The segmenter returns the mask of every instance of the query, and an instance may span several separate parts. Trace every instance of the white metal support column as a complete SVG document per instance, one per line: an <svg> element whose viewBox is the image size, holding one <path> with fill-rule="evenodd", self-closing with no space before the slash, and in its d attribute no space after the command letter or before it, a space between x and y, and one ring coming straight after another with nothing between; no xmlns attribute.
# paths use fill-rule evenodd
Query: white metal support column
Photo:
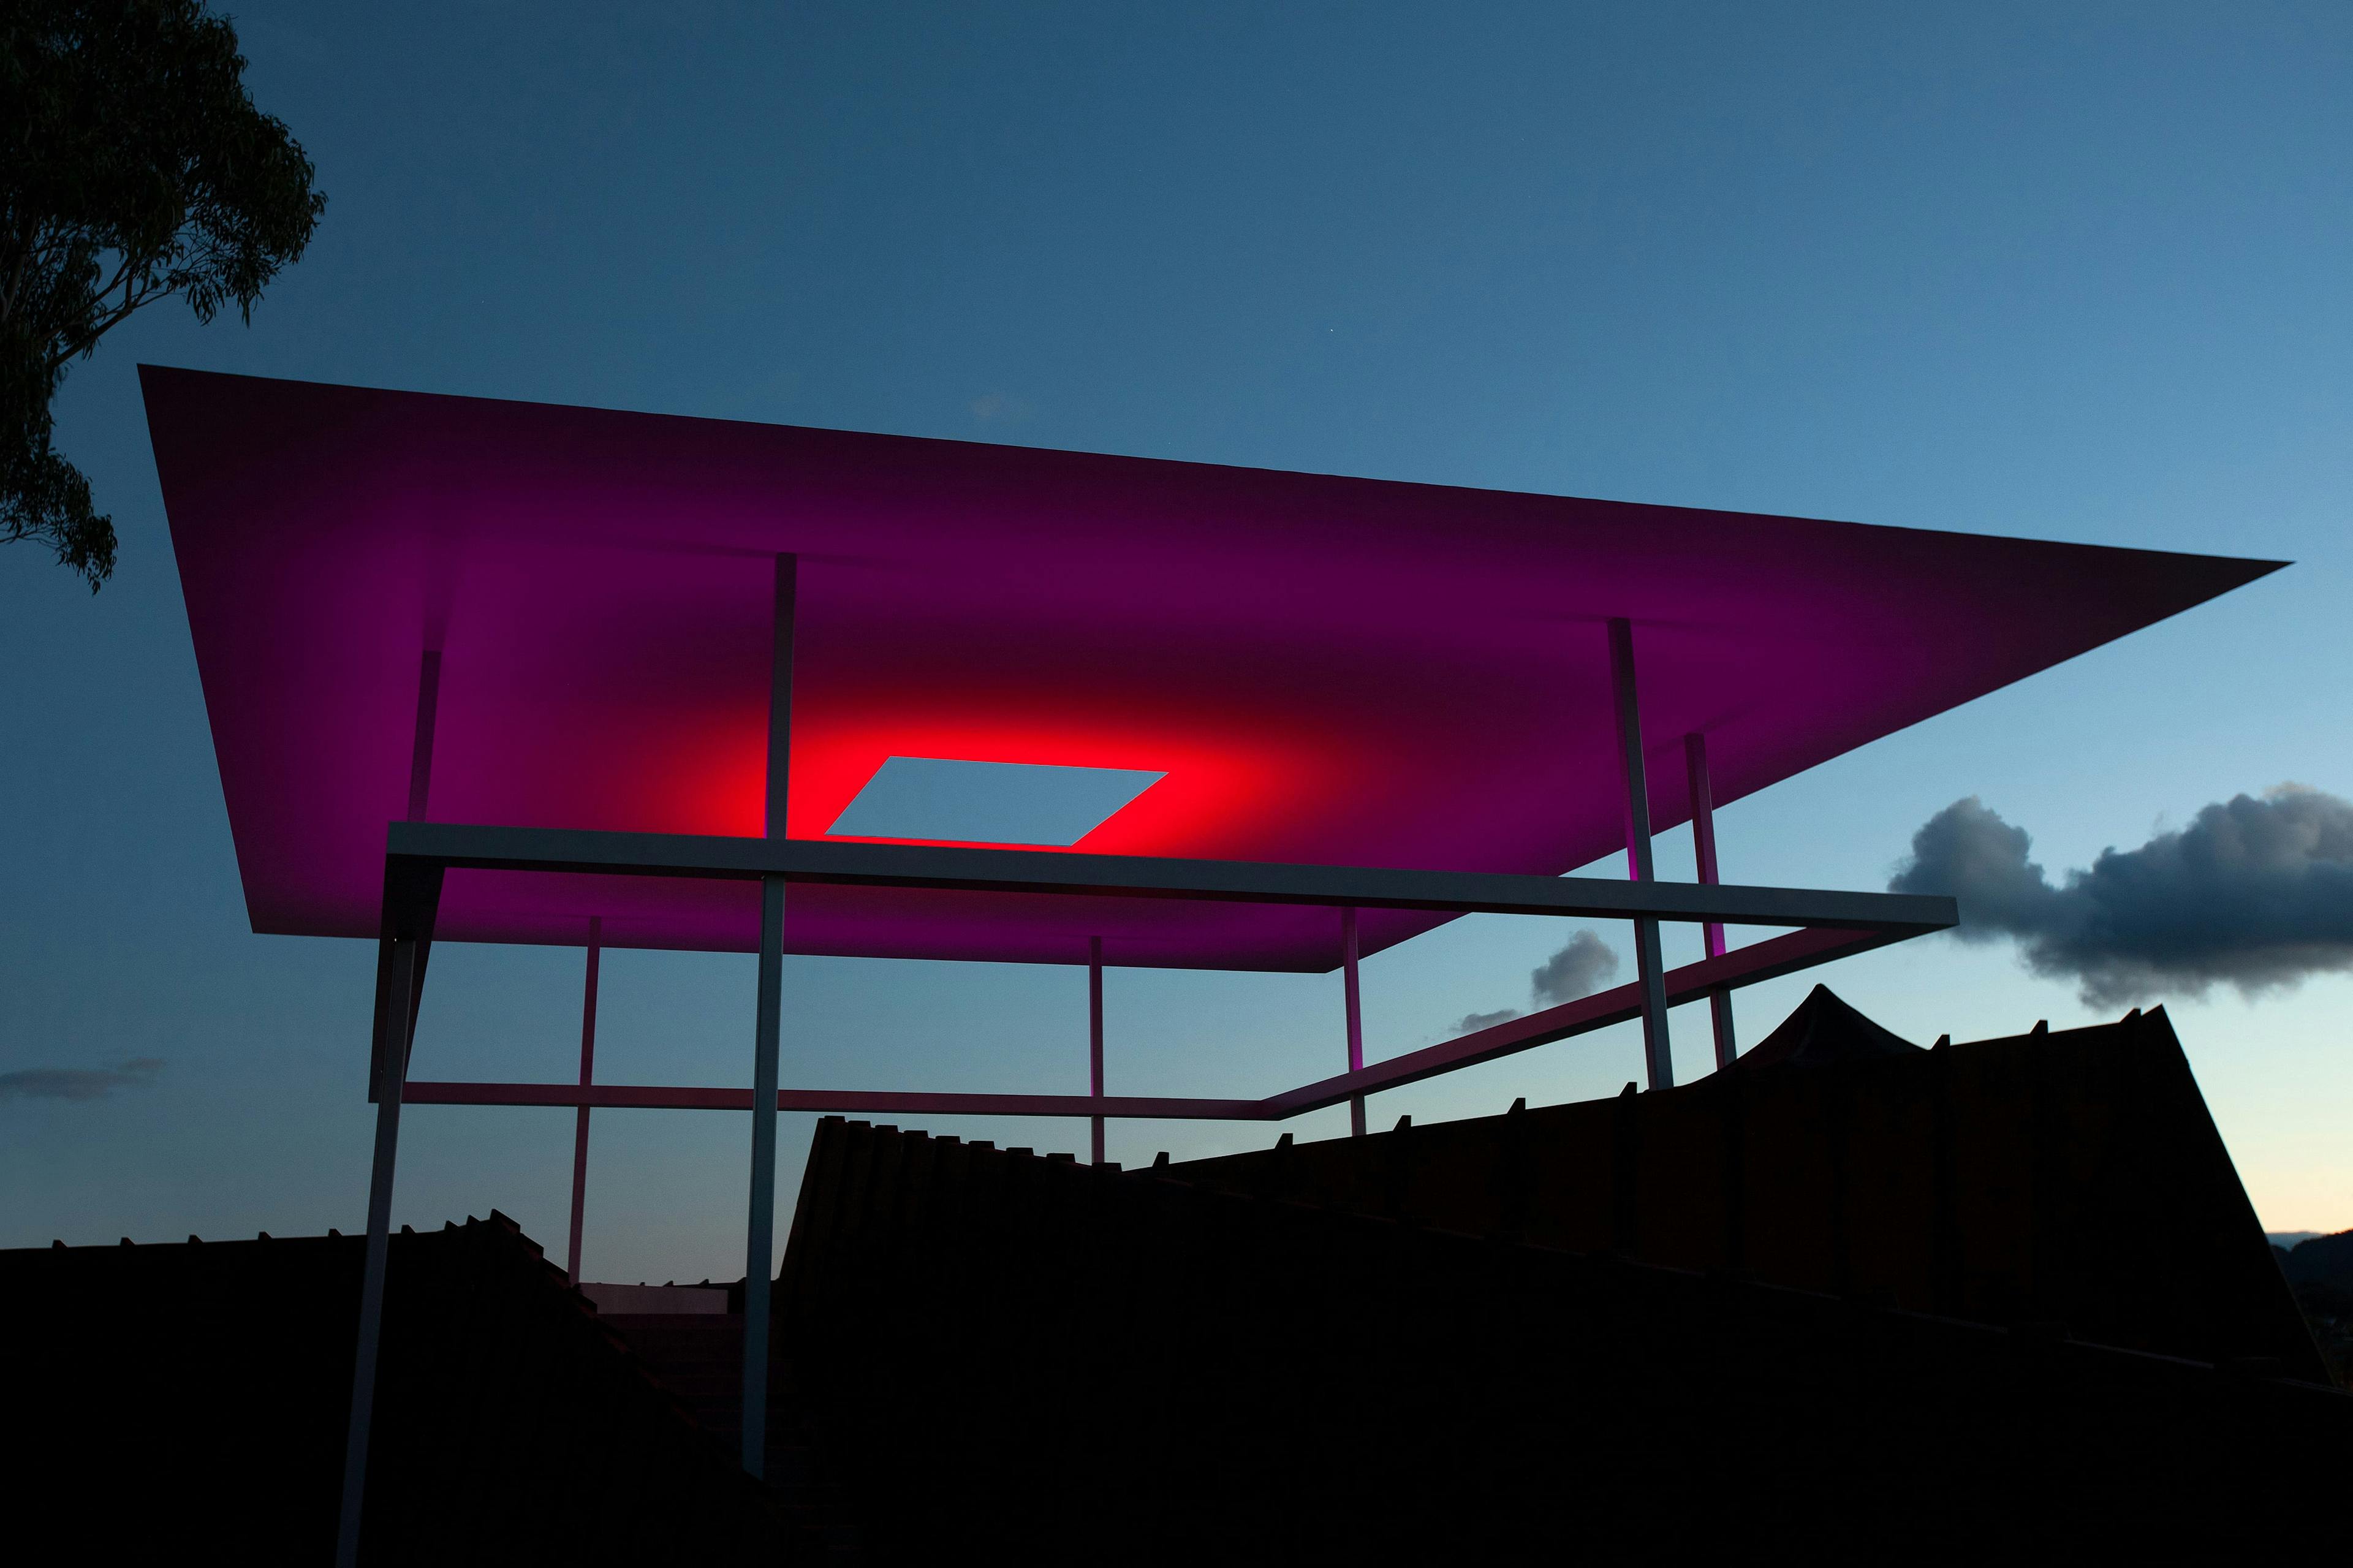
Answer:
<svg viewBox="0 0 2353 1568"><path fill-rule="evenodd" d="M779 875L762 879L762 915L756 1006L750 1203L747 1236L742 1392L742 1463L748 1474L759 1479L765 1471L776 1177L776 1131L783 934L786 881ZM765 833L769 839L786 838L797 568L797 557L780 553L776 560L774 617Z"/></svg>
<svg viewBox="0 0 2353 1568"><path fill-rule="evenodd" d="M569 1222L568 1279L576 1289L582 1282L582 1248L585 1210L585 1192L590 1128L590 1108L585 1104L576 1109L575 1142ZM582 1087L592 1085L601 950L601 917L591 917L586 949L579 1079Z"/></svg>
<svg viewBox="0 0 2353 1568"><path fill-rule="evenodd" d="M1624 825L1630 879L1640 882L1654 881L1649 797L1640 716L1630 621L1614 617L1608 624L1624 805ZM1650 1089L1672 1088L1673 1078L1658 921L1651 918L1638 918L1634 922L1646 1064Z"/></svg>
<svg viewBox="0 0 2353 1568"><path fill-rule="evenodd" d="M1698 879L1703 884L1716 885L1720 879L1713 817L1712 784L1704 735L1694 732L1687 734L1684 742L1687 778ZM1736 1056L1736 1047L1729 989L1719 986L1709 993L1715 1061L1719 1070L1729 1066ZM1705 957L1715 958L1725 952L1722 922L1703 922Z"/></svg>
<svg viewBox="0 0 2353 1568"><path fill-rule="evenodd" d="M1363 1068L1362 1030L1359 978L1359 942L1357 910L1353 905L1342 910L1344 973L1344 1000L1348 1071L1355 1073ZM1366 1128L1366 1099L1359 1094L1350 1099L1352 1136L1364 1137Z"/></svg>
<svg viewBox="0 0 2353 1568"><path fill-rule="evenodd" d="M1090 1095L1099 1100L1104 1094L1103 1046L1104 1037L1103 943L1100 936L1090 937L1089 994L1090 1053ZM1102 1165L1105 1159L1105 1118L1099 1114L1091 1117L1091 1149L1092 1164Z"/></svg>

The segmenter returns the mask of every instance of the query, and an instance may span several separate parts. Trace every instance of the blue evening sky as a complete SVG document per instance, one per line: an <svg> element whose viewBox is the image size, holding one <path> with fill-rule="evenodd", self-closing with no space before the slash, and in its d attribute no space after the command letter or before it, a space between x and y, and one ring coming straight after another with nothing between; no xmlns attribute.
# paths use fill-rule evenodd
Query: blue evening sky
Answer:
<svg viewBox="0 0 2353 1568"><path fill-rule="evenodd" d="M249 934L135 384L140 360L321 380L2295 560L2291 571L1725 808L1718 825L1730 880L1878 888L1931 813L1972 793L2030 832L2053 875L2230 796L2290 781L2353 795L2345 647L2353 579L2353 7L2241 1L2228 5L1346 5L237 6L254 93L311 152L332 205L311 255L272 288L249 330L161 307L112 335L67 384L58 435L121 530L121 569L95 600L28 545L0 552L0 1071L165 1064L98 1099L0 1098L0 1246L359 1228L372 1124L364 1096L372 946ZM811 1086L1079 1090L1084 1084L1084 974L1075 970L788 960L786 1079ZM2353 1226L2353 979L2337 975L2282 996L2177 1001L2172 1013L2261 1215L2273 1229ZM1112 973L1109 1084L1115 1092L1262 1093L1342 1065L1336 978ZM748 1135L740 1115L636 1110L596 1121L586 1273L630 1280L739 1276ZM575 1068L580 953L450 948L437 953L416 1067L421 1077L565 1078ZM396 1218L422 1226L500 1206L562 1257L572 1117L555 1110L420 1108L406 1117ZM746 1082L754 974L749 958L610 954L598 1076L629 1081ZM1923 1042L2093 1021L2068 984L2028 976L2011 952L1930 939L1841 964L1822 977L1887 1026ZM1378 1058L1444 1038L1463 1014L1528 1004L1528 974L1568 931L1498 918L1463 921L1366 963L1367 1048ZM1377 1125L1609 1094L1641 1069L1630 1026L1376 1099ZM1132 1163L1271 1142L1270 1125L1113 1124L1111 1155ZM976 1121L936 1129L1047 1148L1084 1148L1082 1123ZM1801 997L1810 977L1740 994L1752 1042ZM1683 1076L1708 1061L1704 1008L1674 1016ZM808 1119L786 1117L783 1181L797 1184ZM1290 1125L1304 1139L1345 1130L1337 1111ZM1662 841L1662 874L1689 875L1681 837Z"/></svg>

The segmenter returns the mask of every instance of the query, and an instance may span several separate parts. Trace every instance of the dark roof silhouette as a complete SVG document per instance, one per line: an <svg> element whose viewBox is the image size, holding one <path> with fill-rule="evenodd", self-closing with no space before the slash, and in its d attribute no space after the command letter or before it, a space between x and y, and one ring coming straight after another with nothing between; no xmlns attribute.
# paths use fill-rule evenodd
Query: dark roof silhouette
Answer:
<svg viewBox="0 0 2353 1568"><path fill-rule="evenodd" d="M601 1317L506 1219L395 1237L364 1561L769 1562L1534 1560L1562 1555L1883 1557L1896 1540L1915 1558L2252 1556L2298 1548L2313 1507L2353 1465L2353 1398L2331 1386L2163 1014L1922 1052L1818 990L1786 1028L1790 1053L1863 1051L1820 1070L1721 1074L1686 1088L1134 1171L828 1118L814 1138L776 1294L766 1485L735 1468L743 1292L733 1317ZM0 1338L25 1348L16 1392L37 1425L19 1489L120 1556L171 1558L231 1538L258 1561L314 1561L334 1522L361 1238L0 1251Z"/></svg>
<svg viewBox="0 0 2353 1568"><path fill-rule="evenodd" d="M1841 999L1824 984L1817 984L1798 1008L1752 1049L1736 1059L1735 1067L1752 1069L1780 1066L1811 1068L1918 1053L1922 1048L1885 1029Z"/></svg>
<svg viewBox="0 0 2353 1568"><path fill-rule="evenodd" d="M2048 1311L2004 1324L1897 1309L1865 1290L1835 1294L1643 1261L1624 1251L1570 1252L1513 1234L1548 1197L1544 1111L1274 1150L1259 1158L1129 1171L828 1118L818 1123L776 1300L777 1343L791 1347L774 1397L822 1438L873 1563L1082 1559L1113 1542L1135 1561L1546 1561L1571 1552L1650 1560L1742 1555L1878 1559L1894 1543L1931 1563L1994 1557L2241 1555L2284 1549L2353 1455L2353 1398L2283 1374L2282 1358L2237 1356L2222 1365L2095 1344ZM1686 1157L1673 1122L1704 1100L1690 1089L1600 1102L1644 1143ZM1416 1187L1451 1183L1504 1199L1481 1223L1458 1204L1452 1226L1416 1217ZM1358 1210L1306 1191L1324 1155L1369 1174ZM1886 1069L1868 1065L1753 1079L1758 1100ZM2255 1235L2246 1254L2284 1295ZM1817 1231L1840 1222L1823 1206L1795 1222Z"/></svg>
<svg viewBox="0 0 2353 1568"><path fill-rule="evenodd" d="M312 1237L0 1250L0 1336L25 1352L12 1366L12 1409L25 1414L26 1439L9 1477L26 1511L37 1506L99 1561L194 1562L231 1542L237 1561L297 1563L332 1559L364 1237ZM713 1438L506 1216L393 1237L369 1507L364 1518L361 1563L780 1562L795 1545L797 1525L779 1495L744 1476L729 1447Z"/></svg>
<svg viewBox="0 0 2353 1568"><path fill-rule="evenodd" d="M2326 1384L2330 1374L2277 1265L2163 1009L2107 1025L1916 1049L1819 989L1780 1030L1812 1052L1856 1051L1841 1064L1720 1072L1682 1088L1200 1160L1175 1167L1185 1180L1474 1235L1505 1235L1577 1253L1609 1253L1677 1268L1740 1274L1776 1285L1989 1323L2063 1322L2076 1339L2205 1363L2269 1358L2291 1375Z"/></svg>

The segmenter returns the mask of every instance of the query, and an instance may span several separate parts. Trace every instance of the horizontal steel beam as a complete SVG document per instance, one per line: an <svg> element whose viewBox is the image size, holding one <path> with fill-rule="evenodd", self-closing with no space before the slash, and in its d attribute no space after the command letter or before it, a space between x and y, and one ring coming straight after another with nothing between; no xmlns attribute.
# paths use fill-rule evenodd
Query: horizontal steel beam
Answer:
<svg viewBox="0 0 2353 1568"><path fill-rule="evenodd" d="M388 827L388 867L405 864L520 870L750 879L776 874L804 883L1189 900L1760 925L1821 926L1914 936L1951 927L1958 920L1954 900L1947 897L1470 872L1146 858L998 848L601 832L396 822Z"/></svg>
<svg viewBox="0 0 2353 1568"><path fill-rule="evenodd" d="M1282 1120L1635 1018L1641 1007L1638 984L1626 984L1363 1068L1258 1100L1072 1095L784 1089L778 1093L779 1110L846 1113L1252 1121ZM749 1089L412 1081L403 1094L407 1103L750 1110L754 1096ZM1794 932L1672 970L1664 977L1670 1004L1700 999L1713 990L1736 988L1901 940L1897 933L1823 929Z"/></svg>
<svg viewBox="0 0 2353 1568"><path fill-rule="evenodd" d="M1274 1096L1262 1102L1275 1119L1283 1119L1410 1083L1639 1017L1642 1001L1639 980ZM1904 940L1904 933L1824 929L1795 931L1669 971L1663 978L1669 1005L1701 999L1712 991L1735 989Z"/></svg>
<svg viewBox="0 0 2353 1568"><path fill-rule="evenodd" d="M831 1113L873 1112L908 1114L990 1116L1109 1117L1124 1119L1265 1120L1271 1116L1262 1100L1032 1094L787 1089L778 1091L779 1110ZM749 1111L754 1091L744 1088L647 1087L643 1086L411 1081L403 1090L406 1104L672 1109Z"/></svg>

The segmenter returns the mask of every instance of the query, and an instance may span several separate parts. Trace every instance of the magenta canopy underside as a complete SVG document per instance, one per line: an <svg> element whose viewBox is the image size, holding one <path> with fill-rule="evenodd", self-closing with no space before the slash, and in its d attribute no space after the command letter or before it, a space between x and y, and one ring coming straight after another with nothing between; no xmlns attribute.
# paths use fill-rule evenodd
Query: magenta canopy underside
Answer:
<svg viewBox="0 0 2353 1568"><path fill-rule="evenodd" d="M1151 770L1166 775L1072 847L1079 852L1560 874L1623 847L1606 621L1632 621L1654 821L1662 830L1688 820L1683 737L1704 734L1720 805L2272 571L2262 562L142 368L149 420L251 921L258 932L376 936L387 822L407 816L423 654L441 653L426 817L447 822L742 836L762 834L775 555L799 556L789 835L819 838L890 756ZM1340 961L1338 919L1327 909L800 886L789 899L786 945L797 952L1083 963L1093 935L1112 964L1318 972ZM759 931L756 886L734 882L452 871L437 925L441 940L580 944L597 916L607 945L752 952ZM1366 910L1367 952L1432 927L1444 917Z"/></svg>

